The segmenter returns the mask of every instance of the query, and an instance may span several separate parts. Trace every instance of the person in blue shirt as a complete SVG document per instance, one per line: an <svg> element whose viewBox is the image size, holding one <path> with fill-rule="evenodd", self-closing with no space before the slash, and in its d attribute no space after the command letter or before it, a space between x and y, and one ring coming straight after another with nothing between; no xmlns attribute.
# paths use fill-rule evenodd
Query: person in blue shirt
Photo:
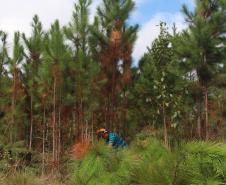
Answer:
<svg viewBox="0 0 226 185"><path fill-rule="evenodd" d="M120 148L120 147L122 148L127 146L126 142L120 137L115 133L107 131L105 128L101 128L96 131L96 132L98 139L103 138L101 139L105 139L107 144L112 147L115 148Z"/></svg>

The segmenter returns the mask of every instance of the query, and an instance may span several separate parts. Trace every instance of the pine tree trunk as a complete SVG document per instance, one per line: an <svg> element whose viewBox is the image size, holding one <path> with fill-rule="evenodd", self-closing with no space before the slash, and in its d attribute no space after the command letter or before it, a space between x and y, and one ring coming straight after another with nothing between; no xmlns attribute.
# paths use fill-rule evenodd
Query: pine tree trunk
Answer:
<svg viewBox="0 0 226 185"><path fill-rule="evenodd" d="M208 115L208 89L209 88L205 87L205 93L204 91L205 96L204 94L205 98L205 128L206 132L205 133L206 138L204 139L208 140L209 138L209 130Z"/></svg>
<svg viewBox="0 0 226 185"><path fill-rule="evenodd" d="M75 104L73 109L72 116L72 120L73 118L72 123L71 130L69 138L72 139L72 138L75 139L77 137L78 133L76 133L77 129L76 128L76 106Z"/></svg>
<svg viewBox="0 0 226 185"><path fill-rule="evenodd" d="M80 118L79 117L80 115L79 110L80 112L79 107L79 103L76 103L76 116L75 114L77 125L77 133L76 137L78 138L75 138L79 140L80 138L81 140L80 135L81 134L80 131L81 133L80 126L80 122L79 124L80 120L79 122Z"/></svg>
<svg viewBox="0 0 226 185"><path fill-rule="evenodd" d="M59 118L58 121L58 131L57 146L58 150L57 151L57 163L58 169L59 171L60 164L60 160L61 146L61 110L59 105L58 118Z"/></svg>
<svg viewBox="0 0 226 185"><path fill-rule="evenodd" d="M84 141L85 131L85 127L82 116L83 106L82 98L81 97L80 104L79 116L80 120L79 118L79 123L81 127L81 131L82 129L81 134L82 144Z"/></svg>
<svg viewBox="0 0 226 185"><path fill-rule="evenodd" d="M92 128L91 133L92 131L91 135L92 134L91 136L92 140L92 145L94 142L94 112L92 112L92 118L91 122Z"/></svg>
<svg viewBox="0 0 226 185"><path fill-rule="evenodd" d="M52 156L53 154L53 161L55 164L56 156L56 150L55 146L56 148L56 142L55 144L56 138L55 139L56 127L56 78L54 78L54 81L53 94L54 92L53 97L53 130L52 137L53 141L52 142L53 146L52 151L53 149L52 154L53 152Z"/></svg>
<svg viewBox="0 0 226 185"><path fill-rule="evenodd" d="M30 130L29 145L29 149L30 151L32 147L32 143L33 129L33 97L31 94L30 105L30 112L31 110L30 115Z"/></svg>
<svg viewBox="0 0 226 185"><path fill-rule="evenodd" d="M46 109L45 111L45 106L44 104L43 117L43 130L42 145L42 175L44 175L45 167L45 135L46 121L46 111L45 113Z"/></svg>
<svg viewBox="0 0 226 185"><path fill-rule="evenodd" d="M16 106L15 108L16 104L15 106L16 102L16 68L17 67L13 66L13 82L12 97L12 123L10 125L10 142L12 145L13 141L13 126L15 126L15 110Z"/></svg>
<svg viewBox="0 0 226 185"><path fill-rule="evenodd" d="M199 102L198 105L198 109L197 122L197 131L199 139L201 139L201 129L202 131L201 124L201 102Z"/></svg>
<svg viewBox="0 0 226 185"><path fill-rule="evenodd" d="M205 115L205 139L208 140L209 138L209 130L208 115L208 89L207 82L203 81L205 82L202 84L206 84L204 86L204 99ZM207 63L207 60L205 52L203 55L203 62L206 66Z"/></svg>
<svg viewBox="0 0 226 185"><path fill-rule="evenodd" d="M116 105L115 101L116 103L116 95L115 97L116 91L116 67L114 66L112 70L113 70L112 73L113 71L112 78L112 88L110 103L110 128L111 130L116 127L115 122L115 117Z"/></svg>
<svg viewBox="0 0 226 185"><path fill-rule="evenodd" d="M164 102L163 105L162 109L163 113L163 117L164 131L164 142L167 147L168 147L168 136L167 125L166 120L165 109Z"/></svg>
<svg viewBox="0 0 226 185"><path fill-rule="evenodd" d="M104 112L104 122L105 126L104 124L105 128L107 128L107 112L108 112L107 108L108 104L106 99L105 97L105 101Z"/></svg>
<svg viewBox="0 0 226 185"><path fill-rule="evenodd" d="M201 119L200 115L198 115L197 122L197 129L198 137L200 140L201 136Z"/></svg>

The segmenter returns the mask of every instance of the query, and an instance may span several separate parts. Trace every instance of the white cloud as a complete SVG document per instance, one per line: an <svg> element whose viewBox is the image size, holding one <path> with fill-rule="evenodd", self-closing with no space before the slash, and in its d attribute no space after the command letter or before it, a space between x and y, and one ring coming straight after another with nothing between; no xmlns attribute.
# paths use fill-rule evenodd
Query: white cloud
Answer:
<svg viewBox="0 0 226 185"><path fill-rule="evenodd" d="M64 0L19 0L21 1L15 0L8 0L1 4L0 19L0 29L8 33L9 35L9 48L11 49L12 45L13 35L15 31L23 32L29 35L31 30L32 17L36 14L38 15L43 25L44 29L48 29L53 22L58 18L61 24L66 24L70 19L72 15L73 6L75 1L71 0L66 1Z"/></svg>
<svg viewBox="0 0 226 185"><path fill-rule="evenodd" d="M149 3L153 0L134 0L135 4L135 8L131 14L130 19L131 20L133 21L131 22L143 22L144 20L144 16L141 11L141 7L148 3Z"/></svg>
<svg viewBox="0 0 226 185"><path fill-rule="evenodd" d="M178 13L173 14L167 13L159 13L155 15L147 22L141 27L138 33L138 38L136 42L133 54L136 64L138 61L143 55L147 49L148 46L151 46L151 44L154 40L159 35L160 29L158 25L159 25L160 21L162 21L166 22L170 32L172 29L173 23L175 23L178 31L180 31L185 28L186 28L186 23L185 25L184 19L182 14L178 12Z"/></svg>
<svg viewBox="0 0 226 185"><path fill-rule="evenodd" d="M90 8L90 16L91 22L96 14L96 11L97 7L101 4L101 0L93 0L93 2Z"/></svg>
<svg viewBox="0 0 226 185"><path fill-rule="evenodd" d="M32 18L37 13L40 19L43 24L44 29L48 29L55 19L59 19L62 26L66 24L71 20L72 13L74 6L75 0L8 0L1 4L0 19L0 30L3 30L9 33L9 48L13 47L12 46L12 42L13 34L16 31L24 32L27 34L29 34L31 30L31 26ZM180 13L173 14L163 13L159 13L153 17L141 27L138 34L138 38L133 55L136 61L141 57L146 50L146 47L150 45L152 41L156 38L159 33L159 28L155 25L159 24L160 20L167 22L169 27L171 26L174 21L177 25L178 29L180 29L184 27L183 19ZM136 9L134 15L141 20L142 16L142 12L138 11L140 7L153 0L135 0L136 4ZM99 6L102 0L93 0L93 3L90 8L91 21L96 13L96 7ZM186 0L189 1L193 0Z"/></svg>
<svg viewBox="0 0 226 185"><path fill-rule="evenodd" d="M32 17L36 14L38 15L42 23L45 30L49 29L50 25L57 19L59 20L61 25L65 25L71 20L72 14L76 0L8 0L1 4L0 19L0 29L8 33L9 35L9 48L13 47L12 46L13 35L15 31L25 32L28 36L30 34L31 28ZM101 0L94 0L90 8L90 16L92 20L96 12L96 7L100 4Z"/></svg>

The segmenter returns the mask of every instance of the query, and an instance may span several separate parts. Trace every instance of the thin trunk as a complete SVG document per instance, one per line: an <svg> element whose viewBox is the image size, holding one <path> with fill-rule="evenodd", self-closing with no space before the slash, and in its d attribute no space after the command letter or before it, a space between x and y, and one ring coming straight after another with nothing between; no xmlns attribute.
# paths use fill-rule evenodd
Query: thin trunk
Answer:
<svg viewBox="0 0 226 185"><path fill-rule="evenodd" d="M104 122L105 126L104 124L105 128L107 128L107 109L108 103L107 105L107 100L105 99L104 113Z"/></svg>
<svg viewBox="0 0 226 185"><path fill-rule="evenodd" d="M168 138L167 125L166 120L165 109L164 102L163 105L162 109L163 113L163 117L164 129L164 142L167 147L168 147Z"/></svg>
<svg viewBox="0 0 226 185"><path fill-rule="evenodd" d="M198 109L197 122L197 131L199 139L201 139L201 129L202 131L201 124L201 103L199 100Z"/></svg>
<svg viewBox="0 0 226 185"><path fill-rule="evenodd" d="M198 138L201 139L201 119L200 115L198 115L197 122L197 128Z"/></svg>
<svg viewBox="0 0 226 185"><path fill-rule="evenodd" d="M193 137L193 133L194 125L192 122L191 126L190 135L190 139L194 138Z"/></svg>
<svg viewBox="0 0 226 185"><path fill-rule="evenodd" d="M30 130L29 145L29 149L30 151L32 147L32 143L33 129L33 97L31 94L30 105L30 112L31 110L30 115Z"/></svg>
<svg viewBox="0 0 226 185"><path fill-rule="evenodd" d="M92 134L92 145L94 141L94 113L92 111L92 122L91 120L92 128L92 132L91 130Z"/></svg>
<svg viewBox="0 0 226 185"><path fill-rule="evenodd" d="M75 139L77 135L76 130L76 105L74 105L74 109L72 113L72 120L73 118L72 123L72 125L71 128L72 126L71 131L69 137L71 139Z"/></svg>
<svg viewBox="0 0 226 185"><path fill-rule="evenodd" d="M86 119L85 121L86 126L85 131L85 141L87 141L88 137L88 121Z"/></svg>
<svg viewBox="0 0 226 185"><path fill-rule="evenodd" d="M59 110L58 115L59 115L58 119L59 117L58 122L58 142L57 140L58 145L57 143L58 146L57 149L58 147L57 158L58 169L59 171L60 161L61 145L61 111L59 106Z"/></svg>
<svg viewBox="0 0 226 185"><path fill-rule="evenodd" d="M205 93L204 91L205 95L204 94L205 98L205 122L206 134L205 132L206 140L210 139L209 138L209 130L208 115L208 89L209 88L205 87Z"/></svg>
<svg viewBox="0 0 226 185"><path fill-rule="evenodd" d="M80 132L80 128L79 119L80 121L79 114L79 105L80 104L76 103L76 115L74 116L78 119L76 120L77 122L77 137L76 135L77 138L76 139L80 140L81 139L80 136L81 132L80 134L81 130Z"/></svg>
<svg viewBox="0 0 226 185"><path fill-rule="evenodd" d="M115 113L116 103L115 104L116 99L115 92L116 94L115 90L116 92L116 67L113 67L112 83L112 90L110 104L111 105L110 108L110 128L111 130L115 127L114 123L115 125L115 115L114 117Z"/></svg>
<svg viewBox="0 0 226 185"><path fill-rule="evenodd" d="M53 157L53 161L55 162L56 158L55 153L56 155L56 147L55 149L56 143L55 144L56 139L55 141L56 137L55 139L56 125L56 78L54 78L54 87L53 87L54 89L53 94L54 92L53 99L53 131L52 135L53 143L53 152L52 150L53 154L52 153Z"/></svg>
<svg viewBox="0 0 226 185"><path fill-rule="evenodd" d="M79 115L80 119L80 124L82 128L82 132L81 136L82 138L82 142L84 142L86 136L85 135L86 128L84 127L86 127L84 117L83 111L84 113L83 106L83 100L81 97L80 104L80 117Z"/></svg>
<svg viewBox="0 0 226 185"><path fill-rule="evenodd" d="M207 82L204 82L205 86L204 84L204 99L205 107L204 105L205 109L205 139L208 140L209 138L209 131L208 116L208 91ZM206 66L207 64L207 60L206 55L207 54L203 53L203 62Z"/></svg>
<svg viewBox="0 0 226 185"><path fill-rule="evenodd" d="M80 102L79 118L79 123L82 129L81 134L82 144L84 141L84 124L81 119L82 119L82 99Z"/></svg>
<svg viewBox="0 0 226 185"><path fill-rule="evenodd" d="M13 143L13 126L15 126L15 106L16 102L15 104L16 93L15 95L16 91L16 68L14 65L13 70L13 88L12 92L13 90L12 95L12 123L10 125L10 143Z"/></svg>
<svg viewBox="0 0 226 185"><path fill-rule="evenodd" d="M45 136L46 122L46 117L45 106L44 104L43 117L43 131L42 146L42 175L44 175L45 167Z"/></svg>

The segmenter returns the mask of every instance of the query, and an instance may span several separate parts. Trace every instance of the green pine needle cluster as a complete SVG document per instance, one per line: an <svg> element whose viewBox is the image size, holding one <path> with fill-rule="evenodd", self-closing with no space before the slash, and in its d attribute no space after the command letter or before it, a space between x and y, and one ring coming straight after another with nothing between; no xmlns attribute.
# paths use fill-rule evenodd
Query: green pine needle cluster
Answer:
<svg viewBox="0 0 226 185"><path fill-rule="evenodd" d="M136 139L128 148L120 150L114 150L101 143L97 143L90 152L86 155L84 159L80 161L74 161L72 167L73 171L69 181L69 185L95 185L99 184L104 185L166 185L189 185L212 184L210 185L219 184L224 184L226 181L226 172L225 168L226 162L226 149L223 144L207 142L195 141L182 144L175 150L171 150L167 148L158 140L145 134L139 134Z"/></svg>

